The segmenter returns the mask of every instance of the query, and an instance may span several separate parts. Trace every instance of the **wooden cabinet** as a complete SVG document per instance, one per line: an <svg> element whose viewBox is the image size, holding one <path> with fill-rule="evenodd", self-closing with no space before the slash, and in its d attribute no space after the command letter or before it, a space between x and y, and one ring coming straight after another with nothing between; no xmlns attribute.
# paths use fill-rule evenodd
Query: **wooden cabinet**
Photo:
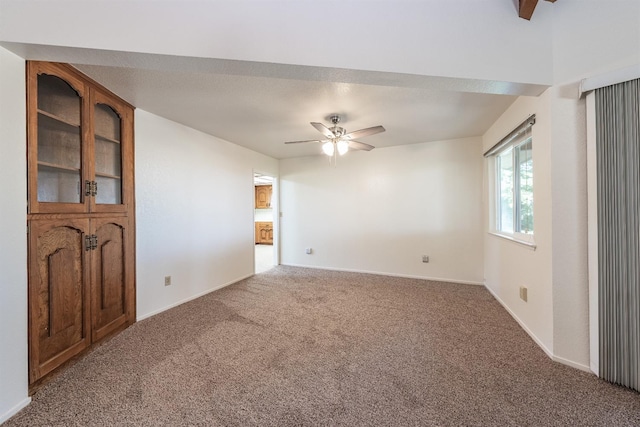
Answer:
<svg viewBox="0 0 640 427"><path fill-rule="evenodd" d="M133 107L115 96L68 65L42 62L27 62L28 136L28 199L29 255L29 376L31 385L71 358L101 339L126 327L135 321L134 226L133 137Z"/></svg>
<svg viewBox="0 0 640 427"><path fill-rule="evenodd" d="M84 241L84 236L89 234L89 219L67 219L30 221L29 255L29 352L30 358L29 375L31 383L50 372L62 363L88 347L91 340L88 335L89 327L88 307L89 303L87 288L89 269Z"/></svg>
<svg viewBox="0 0 640 427"><path fill-rule="evenodd" d="M255 208L260 209L271 208L272 186L270 185L262 185L260 186L255 186Z"/></svg>
<svg viewBox="0 0 640 427"><path fill-rule="evenodd" d="M273 244L273 222L255 222L255 228L256 244Z"/></svg>
<svg viewBox="0 0 640 427"><path fill-rule="evenodd" d="M133 111L131 106L90 81L68 65L38 62L28 62L28 113L29 213L132 213L133 197Z"/></svg>
<svg viewBox="0 0 640 427"><path fill-rule="evenodd" d="M133 241L132 229L127 218L121 217L113 218L98 218L92 221L92 234L96 240L92 242L91 261L91 275L90 279L92 320L91 329L93 342L100 340L115 331L123 329L135 320L135 297L132 286L126 286L134 283L133 268Z"/></svg>

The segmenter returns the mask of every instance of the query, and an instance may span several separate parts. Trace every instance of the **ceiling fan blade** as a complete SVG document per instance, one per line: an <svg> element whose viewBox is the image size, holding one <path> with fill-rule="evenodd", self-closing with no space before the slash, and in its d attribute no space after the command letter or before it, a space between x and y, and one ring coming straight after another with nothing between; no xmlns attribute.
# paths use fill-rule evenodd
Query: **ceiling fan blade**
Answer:
<svg viewBox="0 0 640 427"><path fill-rule="evenodd" d="M352 140L348 142L350 150L351 149L369 151L370 151L375 148L374 146L364 143L357 141Z"/></svg>
<svg viewBox="0 0 640 427"><path fill-rule="evenodd" d="M336 135L328 128L323 124L321 123L315 122L311 122L310 124L325 136L331 139L336 137Z"/></svg>
<svg viewBox="0 0 640 427"><path fill-rule="evenodd" d="M302 140L298 141L289 141L284 143L287 144L292 144L301 143L318 142L324 142L326 141L314 140Z"/></svg>
<svg viewBox="0 0 640 427"><path fill-rule="evenodd" d="M385 131L385 128L382 126L377 126L373 127L367 128L351 132L342 136L342 139L352 140L358 138L360 138L380 133Z"/></svg>

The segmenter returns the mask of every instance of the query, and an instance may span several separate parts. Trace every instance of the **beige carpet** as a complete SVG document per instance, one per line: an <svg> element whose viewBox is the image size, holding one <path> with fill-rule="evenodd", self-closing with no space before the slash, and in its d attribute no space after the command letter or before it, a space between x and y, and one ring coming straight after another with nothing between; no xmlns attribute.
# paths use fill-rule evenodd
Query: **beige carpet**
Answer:
<svg viewBox="0 0 640 427"><path fill-rule="evenodd" d="M138 323L83 358L36 394L31 405L8 422L6 426L187 426L299 426L303 425L386 426L640 426L640 394L600 381L592 375L552 362L482 286L446 284L426 281L278 266L263 273Z"/></svg>

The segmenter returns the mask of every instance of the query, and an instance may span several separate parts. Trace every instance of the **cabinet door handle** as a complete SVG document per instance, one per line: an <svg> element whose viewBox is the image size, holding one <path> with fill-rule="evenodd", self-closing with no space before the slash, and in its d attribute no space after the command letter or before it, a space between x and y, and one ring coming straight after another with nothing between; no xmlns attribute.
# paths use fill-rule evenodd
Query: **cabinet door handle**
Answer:
<svg viewBox="0 0 640 427"><path fill-rule="evenodd" d="M94 196L94 198L97 194L98 188L97 182L96 181L92 181L86 180L85 183L85 196Z"/></svg>
<svg viewBox="0 0 640 427"><path fill-rule="evenodd" d="M85 235L85 250L88 251L97 249L98 243L98 239L97 235L93 234L95 235Z"/></svg>

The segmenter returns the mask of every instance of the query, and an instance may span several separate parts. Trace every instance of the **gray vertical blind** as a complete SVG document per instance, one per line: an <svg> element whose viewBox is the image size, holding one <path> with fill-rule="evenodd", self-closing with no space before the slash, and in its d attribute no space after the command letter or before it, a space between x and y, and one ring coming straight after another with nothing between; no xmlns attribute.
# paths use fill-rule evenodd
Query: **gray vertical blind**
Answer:
<svg viewBox="0 0 640 427"><path fill-rule="evenodd" d="M595 90L596 114L596 134L598 210L599 316L599 329L600 375L603 379L640 391L640 78Z"/></svg>

